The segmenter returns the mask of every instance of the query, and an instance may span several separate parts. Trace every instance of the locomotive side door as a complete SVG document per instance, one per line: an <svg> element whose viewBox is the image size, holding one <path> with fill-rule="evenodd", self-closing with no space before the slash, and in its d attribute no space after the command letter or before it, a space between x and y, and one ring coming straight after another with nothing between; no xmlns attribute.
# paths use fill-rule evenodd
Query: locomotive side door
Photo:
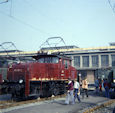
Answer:
<svg viewBox="0 0 115 113"><path fill-rule="evenodd" d="M70 76L71 78L71 68L70 70L71 61L67 59L65 61L65 73L67 80Z"/></svg>
<svg viewBox="0 0 115 113"><path fill-rule="evenodd" d="M76 77L76 71L71 65L71 60L69 59L64 59L63 65L64 63L64 69L65 79L72 78L70 79L75 79Z"/></svg>
<svg viewBox="0 0 115 113"><path fill-rule="evenodd" d="M60 76L58 76L62 79L65 78L65 72L64 65L64 61L61 57L60 62L60 67L59 65L60 69Z"/></svg>
<svg viewBox="0 0 115 113"><path fill-rule="evenodd" d="M66 79L68 79L69 75L70 77L69 68L69 61L65 59L60 59L62 60L61 65L62 65L61 68L61 78Z"/></svg>

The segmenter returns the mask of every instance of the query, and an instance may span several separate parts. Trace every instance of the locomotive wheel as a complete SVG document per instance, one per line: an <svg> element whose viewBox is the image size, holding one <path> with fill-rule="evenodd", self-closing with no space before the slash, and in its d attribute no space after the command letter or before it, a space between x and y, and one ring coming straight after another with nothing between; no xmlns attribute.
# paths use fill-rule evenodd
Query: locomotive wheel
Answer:
<svg viewBox="0 0 115 113"><path fill-rule="evenodd" d="M41 97L40 96L40 92L38 88L36 90L35 88L35 93L37 98Z"/></svg>
<svg viewBox="0 0 115 113"><path fill-rule="evenodd" d="M53 82L49 84L50 86L49 92L51 92L51 94L55 96L59 94L59 86L57 82L55 82L57 83Z"/></svg>
<svg viewBox="0 0 115 113"><path fill-rule="evenodd" d="M59 94L59 88L56 88L56 86L53 90L53 95L56 96Z"/></svg>
<svg viewBox="0 0 115 113"><path fill-rule="evenodd" d="M42 91L41 95L39 96L42 98L47 97L51 97L53 95L48 91L47 90L45 91L46 90Z"/></svg>
<svg viewBox="0 0 115 113"><path fill-rule="evenodd" d="M62 84L60 94L65 94L66 92L66 88L65 84Z"/></svg>
<svg viewBox="0 0 115 113"><path fill-rule="evenodd" d="M43 87L42 88L40 97L42 98L47 97L51 97L52 96L52 92L49 87L49 84L46 83L42 85Z"/></svg>
<svg viewBox="0 0 115 113"><path fill-rule="evenodd" d="M41 93L38 87L35 87L34 85L32 86L31 87L31 94L29 95L34 96L37 98L40 97L40 93Z"/></svg>

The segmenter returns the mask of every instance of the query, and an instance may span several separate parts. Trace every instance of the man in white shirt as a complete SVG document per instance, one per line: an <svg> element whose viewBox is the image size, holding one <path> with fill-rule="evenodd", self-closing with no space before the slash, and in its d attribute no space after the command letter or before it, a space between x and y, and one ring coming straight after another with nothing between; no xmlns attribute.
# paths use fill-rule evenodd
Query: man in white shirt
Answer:
<svg viewBox="0 0 115 113"><path fill-rule="evenodd" d="M79 94L80 96L80 86L78 81L76 79L74 82L74 89L75 95L74 96L74 100L77 98L79 102L81 102L80 98Z"/></svg>

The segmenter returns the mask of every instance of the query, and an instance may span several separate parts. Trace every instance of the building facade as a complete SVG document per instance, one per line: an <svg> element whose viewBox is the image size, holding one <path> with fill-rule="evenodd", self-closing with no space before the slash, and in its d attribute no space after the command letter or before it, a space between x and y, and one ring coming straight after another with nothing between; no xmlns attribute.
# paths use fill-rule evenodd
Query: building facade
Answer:
<svg viewBox="0 0 115 113"><path fill-rule="evenodd" d="M99 50L91 49L93 50L82 51L82 50L78 52L79 51L70 52L66 53L66 55L71 56L72 60L72 64L78 71L78 75L79 73L82 77L86 76L89 82L89 83L93 84L96 77L97 79L99 75L100 76L106 76L105 74L107 70L108 70L115 66L115 49L105 49L107 50L103 49ZM100 75L98 74L99 70L101 70L100 74L102 75Z"/></svg>

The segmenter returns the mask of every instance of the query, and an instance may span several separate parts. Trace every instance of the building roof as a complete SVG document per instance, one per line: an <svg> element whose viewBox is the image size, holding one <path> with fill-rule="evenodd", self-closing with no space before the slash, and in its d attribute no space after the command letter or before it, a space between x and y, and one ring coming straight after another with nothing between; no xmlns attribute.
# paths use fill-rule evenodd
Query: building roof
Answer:
<svg viewBox="0 0 115 113"><path fill-rule="evenodd" d="M111 42L110 45L111 46L115 46L115 42Z"/></svg>
<svg viewBox="0 0 115 113"><path fill-rule="evenodd" d="M63 49L67 49L80 48L78 47L73 45L71 46L64 46L52 47L44 47L40 49L44 51L45 50L56 50Z"/></svg>
<svg viewBox="0 0 115 113"><path fill-rule="evenodd" d="M11 51L7 52L3 51L5 52L0 52L0 56L9 56L7 55L14 56L18 56L16 55L21 56L34 56L38 54L38 52L51 53L49 54L56 53L63 52L61 53L65 52L63 53L67 52L65 53L70 52L81 53L86 52L84 53L96 52L94 53L99 52L104 52L115 51L115 46L100 47L96 47L92 48L94 47L90 48L80 48L73 46L61 46L60 48L59 46L57 50L57 47L45 48L38 51L31 51L27 52L26 50L26 52L22 51Z"/></svg>

